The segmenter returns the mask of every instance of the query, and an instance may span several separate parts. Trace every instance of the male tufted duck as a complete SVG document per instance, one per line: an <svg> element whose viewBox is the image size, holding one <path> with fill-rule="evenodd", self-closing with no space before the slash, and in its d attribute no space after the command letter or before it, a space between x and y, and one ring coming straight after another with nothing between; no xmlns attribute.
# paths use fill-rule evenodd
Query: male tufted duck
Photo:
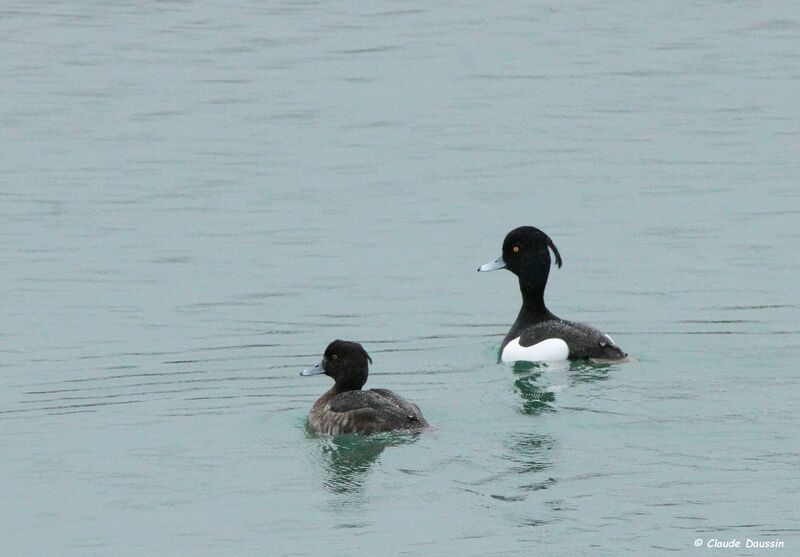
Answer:
<svg viewBox="0 0 800 557"><path fill-rule="evenodd" d="M518 276L523 303L516 320L501 345L501 360L508 363L519 361L554 361L570 359L619 360L626 358L627 354L620 349L610 336L586 324L563 320L549 311L545 305L543 297L550 269L551 259L548 247L554 252L557 267L561 267L562 259L553 241L543 231L531 226L523 226L510 231L504 239L501 257L480 267L478 271L489 271L506 268Z"/></svg>

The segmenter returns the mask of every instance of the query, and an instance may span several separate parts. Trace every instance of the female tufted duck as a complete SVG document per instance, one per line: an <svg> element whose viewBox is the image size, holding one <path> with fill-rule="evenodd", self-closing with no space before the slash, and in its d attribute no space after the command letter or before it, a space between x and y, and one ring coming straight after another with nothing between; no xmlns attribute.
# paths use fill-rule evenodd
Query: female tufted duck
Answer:
<svg viewBox="0 0 800 557"><path fill-rule="evenodd" d="M628 355L618 347L610 336L586 324L563 320L549 311L545 305L543 297L550 269L551 259L548 247L553 250L558 268L562 266L562 259L553 241L543 231L531 226L523 226L510 231L505 238L501 257L480 267L478 271L489 271L506 268L518 276L523 303L516 320L501 345L501 360L508 363L518 361L554 361L570 359L618 360L625 359Z"/></svg>
<svg viewBox="0 0 800 557"><path fill-rule="evenodd" d="M403 430L418 430L429 426L417 405L407 401L392 391L384 389L361 390L368 378L368 366L372 360L360 343L334 339L327 347L320 364L301 370L302 376L326 374L335 380L334 386L318 399L309 413L309 424L317 434L334 435Z"/></svg>

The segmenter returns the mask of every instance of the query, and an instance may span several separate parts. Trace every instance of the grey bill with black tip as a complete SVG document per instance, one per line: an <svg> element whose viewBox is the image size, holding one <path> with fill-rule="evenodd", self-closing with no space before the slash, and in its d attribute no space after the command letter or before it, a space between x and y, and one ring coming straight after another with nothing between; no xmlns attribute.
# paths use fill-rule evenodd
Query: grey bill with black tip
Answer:
<svg viewBox="0 0 800 557"><path fill-rule="evenodd" d="M302 370L300 373L301 376L309 376L323 374L325 373L325 370L321 363L314 366L308 367Z"/></svg>
<svg viewBox="0 0 800 557"><path fill-rule="evenodd" d="M506 264L502 256L501 256L496 259L483 265L478 268L478 272L485 272L502 269L506 267Z"/></svg>

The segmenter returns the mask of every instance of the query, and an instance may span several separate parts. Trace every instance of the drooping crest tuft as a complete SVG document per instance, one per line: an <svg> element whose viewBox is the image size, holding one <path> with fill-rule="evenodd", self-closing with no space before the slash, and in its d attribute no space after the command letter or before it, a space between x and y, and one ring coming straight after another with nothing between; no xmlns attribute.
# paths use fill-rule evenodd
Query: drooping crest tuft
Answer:
<svg viewBox="0 0 800 557"><path fill-rule="evenodd" d="M551 238L549 236L545 235L546 240L548 245L552 250L555 256L556 264L559 269L562 265L562 260L558 250Z"/></svg>

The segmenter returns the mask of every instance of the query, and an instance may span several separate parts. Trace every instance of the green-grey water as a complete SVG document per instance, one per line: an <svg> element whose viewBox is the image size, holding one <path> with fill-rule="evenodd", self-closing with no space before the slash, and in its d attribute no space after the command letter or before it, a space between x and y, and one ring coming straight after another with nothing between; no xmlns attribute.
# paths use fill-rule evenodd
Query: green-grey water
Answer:
<svg viewBox="0 0 800 557"><path fill-rule="evenodd" d="M4 555L658 555L662 554L793 555L800 551L798 520L798 380L800 239L799 10L790 4L741 2L446 4L379 1L363 5L329 2L10 2L0 7L0 218L0 448L0 532ZM498 345L517 313L520 293L510 273L477 274L476 267L498 255L505 232L523 223L538 226L554 238L565 263L551 274L546 298L554 313L606 329L636 361L616 365L508 366L497 362ZM368 386L392 388L420 405L433 428L416 436L316 438L307 431L305 416L330 379L297 376L335 338L358 340L374 358ZM745 539L783 542L777 549L746 549ZM744 547L710 550L708 541L736 538Z"/></svg>

